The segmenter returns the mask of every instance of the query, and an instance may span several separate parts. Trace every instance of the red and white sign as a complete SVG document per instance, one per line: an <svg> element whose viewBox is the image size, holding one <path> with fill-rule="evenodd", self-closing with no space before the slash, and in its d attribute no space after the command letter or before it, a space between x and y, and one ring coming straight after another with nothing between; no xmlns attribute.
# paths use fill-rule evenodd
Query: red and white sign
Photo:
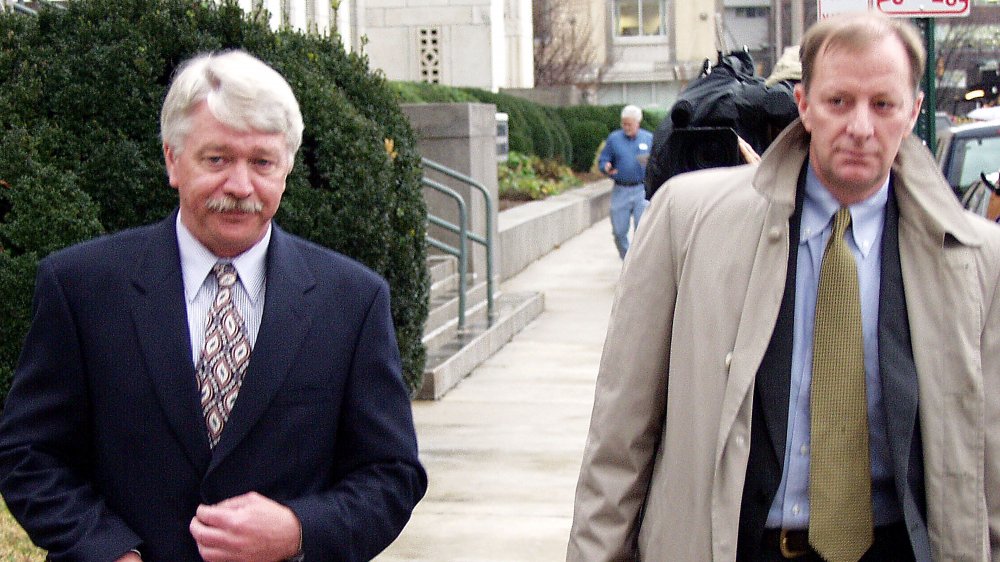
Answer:
<svg viewBox="0 0 1000 562"><path fill-rule="evenodd" d="M970 11L971 0L876 0L876 9L890 16L909 17L952 17L967 16Z"/></svg>
<svg viewBox="0 0 1000 562"><path fill-rule="evenodd" d="M820 19L828 17L834 14L870 11L878 11L893 17L960 17L969 15L971 0L817 0L817 14Z"/></svg>

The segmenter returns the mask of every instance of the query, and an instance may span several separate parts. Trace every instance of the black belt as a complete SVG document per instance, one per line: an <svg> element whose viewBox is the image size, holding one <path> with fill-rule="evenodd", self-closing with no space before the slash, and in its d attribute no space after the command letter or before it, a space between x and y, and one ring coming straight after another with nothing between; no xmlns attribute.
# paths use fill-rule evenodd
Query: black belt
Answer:
<svg viewBox="0 0 1000 562"><path fill-rule="evenodd" d="M808 529L765 529L762 541L765 548L778 551L786 559L793 559L815 553L808 541ZM888 525L874 527L874 541L898 539L906 542L906 533L905 526L901 521Z"/></svg>

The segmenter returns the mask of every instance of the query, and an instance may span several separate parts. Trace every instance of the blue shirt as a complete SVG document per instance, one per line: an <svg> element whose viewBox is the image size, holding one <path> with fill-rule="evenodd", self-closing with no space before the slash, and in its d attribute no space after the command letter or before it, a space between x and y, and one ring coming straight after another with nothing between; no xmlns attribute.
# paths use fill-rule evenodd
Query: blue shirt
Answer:
<svg viewBox="0 0 1000 562"><path fill-rule="evenodd" d="M797 260L792 365L783 476L766 522L766 528L806 529L809 521L810 390L812 370L813 326L819 275L824 250L832 230L832 217L841 206L821 184L810 165L808 169L803 204ZM855 259L858 271L862 316L862 324L872 478L872 493L875 525L886 525L902 518L894 485L879 367L877 337L881 264L881 245L886 205L890 192L888 179L881 189L868 199L849 207L852 219L851 226L845 237Z"/></svg>
<svg viewBox="0 0 1000 562"><path fill-rule="evenodd" d="M618 129L609 135L599 157L598 166L602 173L606 163L610 162L613 168L617 169L617 173L610 176L617 185L631 185L642 184L644 180L646 164L648 159L653 139L652 133L644 129L639 128L635 137L627 137L622 129Z"/></svg>

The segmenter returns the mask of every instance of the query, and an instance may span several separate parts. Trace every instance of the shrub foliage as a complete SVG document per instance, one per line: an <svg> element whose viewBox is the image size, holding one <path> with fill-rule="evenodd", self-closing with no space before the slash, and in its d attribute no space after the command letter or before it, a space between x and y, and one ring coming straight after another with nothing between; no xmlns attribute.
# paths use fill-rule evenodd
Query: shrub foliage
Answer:
<svg viewBox="0 0 1000 562"><path fill-rule="evenodd" d="M502 199L527 201L543 199L549 196L558 194L570 188L579 186L582 182L573 175L569 167L551 159L545 160L533 155L526 155L516 152L510 152L507 161L498 165L498 187L499 195Z"/></svg>
<svg viewBox="0 0 1000 562"><path fill-rule="evenodd" d="M159 110L176 65L199 52L241 47L271 64L288 79L300 103L307 130L277 218L285 229L356 258L384 276L391 285L394 317L406 379L412 390L419 387L426 354L420 341L427 312L428 283L425 267L425 208L419 184L419 158L410 126L398 107L396 93L380 75L370 71L365 57L346 53L337 38L268 29L262 14L246 14L231 0L220 5L194 0L74 0L66 10L44 9L37 18L0 13L0 400L6 395L16 357L29 323L34 272L39 259L54 250L106 232L163 219L176 205L176 195L166 182L158 130Z"/></svg>

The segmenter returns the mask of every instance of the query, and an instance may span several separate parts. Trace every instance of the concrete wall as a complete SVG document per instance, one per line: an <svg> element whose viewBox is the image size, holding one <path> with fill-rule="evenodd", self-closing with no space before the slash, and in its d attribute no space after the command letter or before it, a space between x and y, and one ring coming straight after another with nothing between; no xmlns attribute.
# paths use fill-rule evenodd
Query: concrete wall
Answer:
<svg viewBox="0 0 1000 562"><path fill-rule="evenodd" d="M496 109L493 104L467 103L444 104L403 104L402 109L409 119L418 139L417 148L422 156L468 176L482 184L490 193L493 232L495 237L497 208ZM470 230L485 239L487 230L486 207L485 199L479 191L436 172L424 169L426 176L459 192L467 205ZM424 193L428 208L428 212L456 225L459 221L457 206L453 200L426 187ZM470 243L468 271L475 274L477 279L485 280L486 266L486 252L482 245ZM438 227L432 226L427 230L431 236L452 246L458 246L458 237ZM494 278L501 267L498 262L495 266ZM441 253L437 250L429 248L430 253ZM494 258L499 262L499 256L495 253Z"/></svg>
<svg viewBox="0 0 1000 562"><path fill-rule="evenodd" d="M608 216L612 183L606 179L542 200L528 203L503 211L499 216L499 232L497 249L500 265L500 281L507 280L533 262L569 239ZM609 245L615 244L609 227L607 239Z"/></svg>
<svg viewBox="0 0 1000 562"><path fill-rule="evenodd" d="M365 51L373 68L381 69L390 80L423 81L455 86L470 86L495 91L501 87L529 87L533 84L532 41L530 22L530 0L365 0L362 21L368 40Z"/></svg>

